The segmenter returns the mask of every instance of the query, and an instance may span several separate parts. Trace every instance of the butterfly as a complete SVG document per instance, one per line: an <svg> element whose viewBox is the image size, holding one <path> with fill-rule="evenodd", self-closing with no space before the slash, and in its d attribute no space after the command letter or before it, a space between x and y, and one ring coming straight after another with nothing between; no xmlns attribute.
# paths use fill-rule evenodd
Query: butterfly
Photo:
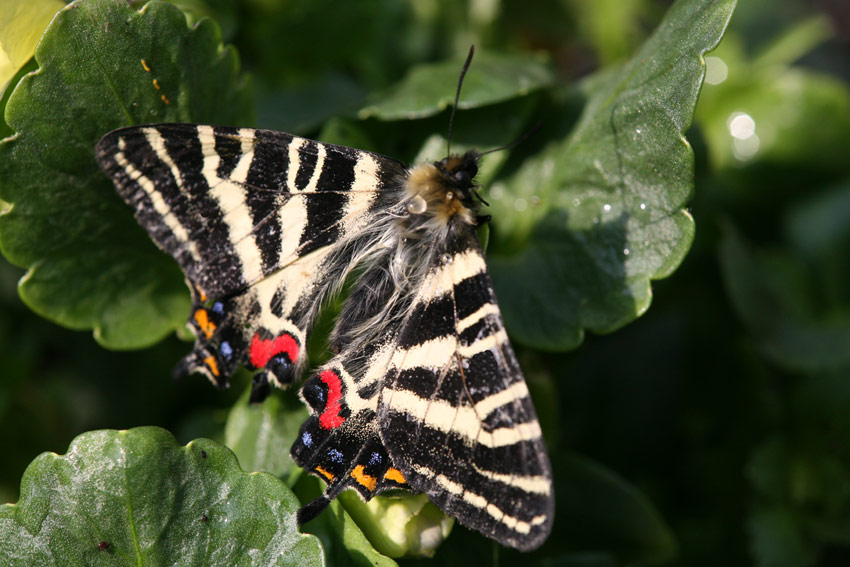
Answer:
<svg viewBox="0 0 850 567"><path fill-rule="evenodd" d="M297 464L327 482L323 495L299 510L300 524L314 518L345 488L355 488L364 499L397 488L425 494L449 516L505 545L525 550L538 547L551 531L554 509L551 467L527 386L508 338L475 228L487 219L478 213L483 200L475 183L480 154L473 150L409 168L393 158L268 130L189 124L154 124L117 129L102 137L96 148L96 159L157 245L176 259L185 274L193 304L188 323L196 336L195 349L176 366L175 374L202 373L222 388L240 365L254 371L251 401L262 401L273 386L287 387L307 365L305 342L323 303L348 288L329 342L334 355L304 382L299 394L311 411L290 452ZM458 84L457 96L473 53L471 49Z"/></svg>

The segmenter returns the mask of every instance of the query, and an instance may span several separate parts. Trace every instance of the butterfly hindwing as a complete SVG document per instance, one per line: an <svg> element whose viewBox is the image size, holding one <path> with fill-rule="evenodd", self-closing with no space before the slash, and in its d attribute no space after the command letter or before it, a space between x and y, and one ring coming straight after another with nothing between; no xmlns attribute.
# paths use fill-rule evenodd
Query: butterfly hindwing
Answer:
<svg viewBox="0 0 850 567"><path fill-rule="evenodd" d="M324 496L305 508L304 520L310 519L342 490L353 486L366 500L388 489L402 487L425 493L447 514L505 544L522 549L536 548L550 532L553 514L553 497L550 466L536 416L522 373L507 338L477 238L470 230L433 258L432 264L410 300L397 307L404 315L379 342L343 350L305 382L301 395L311 412L292 448L293 459L301 466L328 481ZM336 324L340 327L356 324L356 316L368 319L374 312L353 310ZM370 287L361 281L348 300L358 303L358 292ZM394 313L382 314L392 320Z"/></svg>
<svg viewBox="0 0 850 567"><path fill-rule="evenodd" d="M522 374L507 337L480 247L472 234L436 261L418 294L410 315L400 333L381 393L378 414L382 439L396 466L404 473L412 489L426 493L446 513L510 546L526 550L537 547L550 532L553 513L553 497L550 467L537 418Z"/></svg>

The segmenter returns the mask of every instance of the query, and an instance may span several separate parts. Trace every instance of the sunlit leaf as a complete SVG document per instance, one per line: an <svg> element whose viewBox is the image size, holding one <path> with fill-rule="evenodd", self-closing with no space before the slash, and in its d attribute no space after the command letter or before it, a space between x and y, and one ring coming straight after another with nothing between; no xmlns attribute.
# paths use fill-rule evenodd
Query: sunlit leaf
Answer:
<svg viewBox="0 0 850 567"><path fill-rule="evenodd" d="M103 344L117 349L149 345L183 324L189 306L188 295L175 262L157 249L133 219L131 210L118 197L110 180L101 173L94 160L94 146L101 136L116 127L151 122L184 121L241 124L251 120L250 95L237 75L238 63L233 50L222 47L218 28L210 19L188 29L184 14L170 4L151 2L138 12L119 0L92 0L71 4L58 15L44 35L35 56L40 69L20 81L6 106L6 120L16 134L0 143L0 198L13 205L0 219L0 249L11 262L29 269L20 286L20 296L33 310L54 321L74 329L94 329L96 338Z"/></svg>
<svg viewBox="0 0 850 567"><path fill-rule="evenodd" d="M587 103L578 124L565 140L552 142L542 153L526 161L504 185L490 190L494 225L502 243L490 257L490 266L508 329L517 339L540 348L569 350L582 340L584 329L608 333L634 319L648 308L651 298L650 281L670 275L684 258L694 236L693 221L685 207L693 192L693 152L683 136L689 125L704 74L703 54L718 44L736 3L732 0L710 2L681 0L672 7L655 33L624 67L600 74L586 84Z"/></svg>
<svg viewBox="0 0 850 567"><path fill-rule="evenodd" d="M20 502L0 507L0 564L14 566L66 567L100 565L126 566L155 565L207 566L212 565L300 566L323 565L321 546L314 537L299 533L296 522L298 501L282 482L270 475L243 472L230 450L204 438L181 447L166 430L149 427L122 431L106 430L87 433L76 438L63 456L45 452L30 465L22 480Z"/></svg>

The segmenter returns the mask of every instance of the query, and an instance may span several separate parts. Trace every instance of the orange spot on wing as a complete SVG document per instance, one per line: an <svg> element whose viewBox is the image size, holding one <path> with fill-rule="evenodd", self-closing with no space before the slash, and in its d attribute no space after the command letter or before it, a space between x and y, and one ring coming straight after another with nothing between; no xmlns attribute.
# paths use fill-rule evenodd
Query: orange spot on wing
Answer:
<svg viewBox="0 0 850 567"><path fill-rule="evenodd" d="M152 82L155 89L160 90L160 86L158 81L155 77Z"/></svg>
<svg viewBox="0 0 850 567"><path fill-rule="evenodd" d="M369 490L370 492L375 490L377 479L374 477L364 473L365 466L359 465L351 472L351 476L360 484Z"/></svg>
<svg viewBox="0 0 850 567"><path fill-rule="evenodd" d="M384 478L395 482L399 484L406 484L406 480L404 476L401 471L395 468L389 468L384 475Z"/></svg>
<svg viewBox="0 0 850 567"><path fill-rule="evenodd" d="M204 309L199 309L194 313L194 318L202 332L203 332L207 339L211 338L212 335L216 328L216 325L209 318L208 312Z"/></svg>
<svg viewBox="0 0 850 567"><path fill-rule="evenodd" d="M204 359L204 364L207 366L214 376L218 377L220 374L217 364L216 360L213 356L209 356Z"/></svg>
<svg viewBox="0 0 850 567"><path fill-rule="evenodd" d="M335 478L335 475L331 473L322 467L317 465L314 470L324 477L330 482Z"/></svg>
<svg viewBox="0 0 850 567"><path fill-rule="evenodd" d="M167 96L164 94L162 94L161 97L162 101L167 105L170 105L171 103Z"/></svg>
<svg viewBox="0 0 850 567"><path fill-rule="evenodd" d="M141 59L141 64L144 69L146 72L150 72L151 70L149 66L147 64L145 60L146 59Z"/></svg>

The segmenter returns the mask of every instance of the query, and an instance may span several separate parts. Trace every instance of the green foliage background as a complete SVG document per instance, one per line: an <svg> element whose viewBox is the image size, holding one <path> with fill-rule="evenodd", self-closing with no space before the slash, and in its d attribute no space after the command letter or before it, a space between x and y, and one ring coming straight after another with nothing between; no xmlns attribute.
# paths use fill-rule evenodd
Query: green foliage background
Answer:
<svg viewBox="0 0 850 567"><path fill-rule="evenodd" d="M136 16L119 2L83 2L85 15L112 10L111 37L85 27L104 20L68 17L48 33L36 54L43 76L20 79L38 65L30 61L3 92L1 134L22 133L0 147L0 198L16 204L0 223L0 275L0 502L19 502L0 509L0 556L47 565L147 559L151 564L229 562L224 542L235 537L261 550L294 553L283 562L255 555L252 564L321 564L316 540L292 533L293 494L306 499L320 488L290 465L287 449L305 411L290 393L280 393L258 409L245 405L246 375L237 376L230 391L218 392L199 378L171 382L169 369L191 347L172 335L188 314L179 272L146 239L88 156L99 134L126 123L164 120L227 123L283 130L412 160L441 157L450 100L460 63L471 42L479 49L463 93L454 136L458 150L471 144L484 149L509 142L541 120L542 129L516 149L487 156L481 178L494 220L487 257L509 328L536 401L554 464L557 499L556 531L544 547L522 560L530 565L844 565L850 562L850 271L850 59L847 12L828 2L819 10L802 0L750 0L738 6L721 45L707 56L709 82L700 89L699 55L719 38L734 2L628 0L519 2L369 1L365 2L188 0L174 3L184 14L164 4L147 6L147 16ZM431 560L389 559L399 551L356 500L346 499L309 528L320 537L327 564L515 564L518 556L458 526ZM81 468L103 493L132 500L135 486L156 486L165 502L178 493L186 506L137 506L139 533L116 535L105 501L88 517L50 520L53 547L34 536L39 511L63 505L78 513L85 498L65 487L48 499L47 486L76 486ZM224 486L248 516L277 500L284 503L280 523L233 524L246 532L215 532L217 514L234 518L210 497ZM114 454L141 455L123 485L107 475ZM133 48L141 44L172 104L163 106ZM144 536L144 527L176 525L183 547ZM223 446L201 439L183 448L160 429L91 433L87 430L165 427L182 444L206 436L234 450L239 467ZM124 52L113 48L118 33L139 34ZM199 516L210 529L209 540L197 540ZM171 477L206 489L184 493ZM123 110L109 106L112 98L134 102ZM111 539L105 556L97 546L103 536ZM679 137L685 129L694 153Z"/></svg>

